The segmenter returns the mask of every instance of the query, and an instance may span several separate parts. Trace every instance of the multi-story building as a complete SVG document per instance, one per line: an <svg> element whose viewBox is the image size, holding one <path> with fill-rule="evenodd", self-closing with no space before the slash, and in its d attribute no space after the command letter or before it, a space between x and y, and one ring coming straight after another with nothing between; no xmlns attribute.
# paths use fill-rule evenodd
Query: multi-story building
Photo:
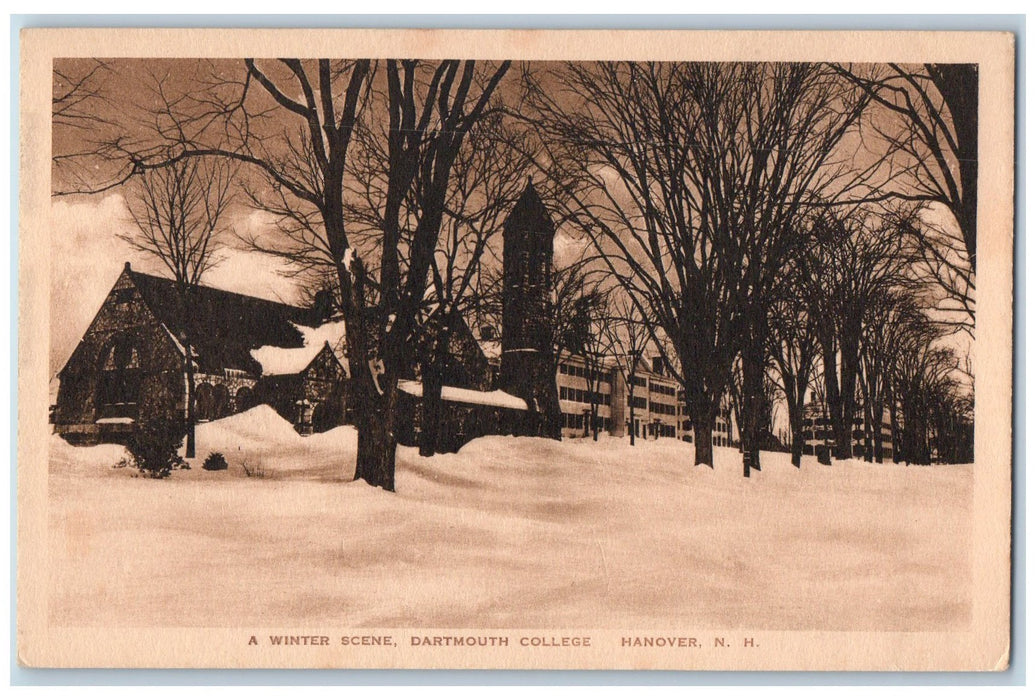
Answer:
<svg viewBox="0 0 1036 700"><path fill-rule="evenodd" d="M803 452L807 455L816 455L818 448L825 446L830 447L834 446L834 436L833 427L825 405L819 401L813 401L804 406L803 431L804 445ZM858 415L854 419L852 431L852 453L855 458L868 458L868 443L866 426L862 416ZM893 455L891 416L887 408L883 410L882 424L880 428L880 441L882 460L891 460Z"/></svg>
<svg viewBox="0 0 1036 700"><path fill-rule="evenodd" d="M733 432L732 409L728 398L724 397L717 415L713 422L712 431L712 445L718 447L734 447ZM682 440L693 443L694 435L693 417L688 413L682 390L678 393L678 416L680 427L679 433Z"/></svg>
<svg viewBox="0 0 1036 700"><path fill-rule="evenodd" d="M564 356L558 366L556 378L562 412L563 438L588 436L592 431L593 399L596 392L598 430L617 436L628 435L630 430L630 400L629 385L615 358L608 358L599 363L588 363L585 357L569 354ZM647 363L641 362L633 376L632 409L634 431L638 438L679 437L679 408L677 400L679 385L675 379L654 371Z"/></svg>
<svg viewBox="0 0 1036 700"><path fill-rule="evenodd" d="M592 404L597 403L597 429L601 432L612 433L615 428L613 421L613 391L620 373L613 362L603 363L596 369L581 356L565 355L558 365L556 378L562 415L562 436L566 438L581 437L592 433Z"/></svg>
<svg viewBox="0 0 1036 700"><path fill-rule="evenodd" d="M630 435L630 413L634 431L638 439L674 438L693 443L693 423L688 415L680 383L665 371L661 358L652 358L651 364L641 361L633 375L632 409L628 382L616 359L609 358L600 363L596 374L584 357L565 354L559 364L556 377L562 413L562 434L564 438L584 437L592 433L592 392L596 392L598 431L616 436ZM712 439L715 446L733 446L729 404L725 401L714 427Z"/></svg>

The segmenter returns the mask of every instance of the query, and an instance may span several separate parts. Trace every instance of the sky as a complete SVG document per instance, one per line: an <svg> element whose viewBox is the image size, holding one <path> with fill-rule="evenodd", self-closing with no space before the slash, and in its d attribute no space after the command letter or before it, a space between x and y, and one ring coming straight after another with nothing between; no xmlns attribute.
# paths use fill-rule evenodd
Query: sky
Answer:
<svg viewBox="0 0 1036 700"><path fill-rule="evenodd" d="M52 376L59 372L85 332L127 261L134 270L169 277L169 273L153 259L135 249L118 235L133 233L134 227L123 195L117 192L104 195L53 198L51 209L51 261L50 290L51 338L49 364ZM204 285L287 303L300 303L297 281L286 274L281 260L256 252L227 246L219 253L223 261L205 274ZM270 225L262 213L239 210L232 211L229 227L239 234L260 233ZM585 244L562 234L555 237L555 258L560 265L570 263L582 254Z"/></svg>
<svg viewBox="0 0 1036 700"><path fill-rule="evenodd" d="M51 307L52 340L48 357L53 374L60 370L127 261L137 270L166 275L161 268L117 236L132 233L133 227L121 188L100 195L53 198L50 229L52 234ZM230 79L241 75L240 61L124 61L114 63L110 72L104 72L105 100L86 103L83 110L125 125L138 135L147 127L146 108L156 103L154 88L160 79L170 95L204 74ZM277 259L252 251L225 248L222 263L207 273L202 283L238 292L293 303L299 299L298 290ZM239 236L255 235L266 240L273 224L265 215L239 207L230 211L229 228ZM563 266L584 254L586 242L560 234L555 240L556 264ZM69 152L83 147L78 130L57 127L54 134L54 153ZM81 74L93 65L86 59L56 62L56 69L68 75ZM514 95L517 70L513 70L500 89ZM261 128L272 134L284 128L281 122L266 122ZM55 170L55 187L62 186L59 170ZM54 93L60 94L60 77Z"/></svg>
<svg viewBox="0 0 1036 700"><path fill-rule="evenodd" d="M54 198L51 208L51 340L49 360L52 375L59 371L79 341L127 262L137 271L170 276L159 265L118 237L122 233L131 233L133 229L125 199L118 192L101 196L66 198ZM297 299L296 282L279 273L280 261L255 252L227 248L221 254L222 262L206 274L205 285L294 304ZM260 216L239 211L231 227L242 233L263 225Z"/></svg>

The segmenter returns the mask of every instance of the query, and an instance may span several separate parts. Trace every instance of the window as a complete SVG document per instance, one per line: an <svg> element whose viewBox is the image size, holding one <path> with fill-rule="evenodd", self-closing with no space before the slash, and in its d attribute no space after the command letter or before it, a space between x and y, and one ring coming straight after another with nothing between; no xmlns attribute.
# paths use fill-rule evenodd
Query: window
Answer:
<svg viewBox="0 0 1036 700"><path fill-rule="evenodd" d="M97 406L101 417L135 417L140 387L140 359L138 351L131 339L126 337L117 337L112 340L101 353L100 373L97 390Z"/></svg>
<svg viewBox="0 0 1036 700"><path fill-rule="evenodd" d="M128 288L118 289L114 291L114 296L113 301L117 306L122 307L131 303L134 296L134 291L132 287Z"/></svg>

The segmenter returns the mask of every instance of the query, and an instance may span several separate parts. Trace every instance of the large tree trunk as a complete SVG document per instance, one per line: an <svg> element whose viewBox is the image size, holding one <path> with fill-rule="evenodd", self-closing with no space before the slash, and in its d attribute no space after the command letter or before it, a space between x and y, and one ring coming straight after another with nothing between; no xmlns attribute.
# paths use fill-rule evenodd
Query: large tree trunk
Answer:
<svg viewBox="0 0 1036 700"><path fill-rule="evenodd" d="M874 458L874 436L872 426L872 415L868 406L865 406L863 410L864 423L863 427L864 435L864 460L868 462L873 462Z"/></svg>
<svg viewBox="0 0 1036 700"><path fill-rule="evenodd" d="M367 402L367 405L358 407L357 420L358 443L355 479L362 479L372 486L380 487L388 491L395 491L394 479L396 447L395 422L396 416L397 392L395 387L388 387L383 395L378 395L376 399Z"/></svg>
<svg viewBox="0 0 1036 700"><path fill-rule="evenodd" d="M897 425L898 416L896 399L892 398L889 403L891 432L892 454L892 462L897 463L903 460L902 451L902 432Z"/></svg>
<svg viewBox="0 0 1036 700"><path fill-rule="evenodd" d="M825 432L830 434L834 438L835 446L835 456L841 458L841 452L838 446L839 436L843 435L844 422L843 418L841 394L839 387L837 354L835 344L832 339L824 339L822 347L822 359L825 391L828 410L828 418L831 424Z"/></svg>
<svg viewBox="0 0 1036 700"><path fill-rule="evenodd" d="M967 64L946 64L927 68L950 111L957 144L957 161L961 183L959 199L954 209L973 273L976 269L976 233L978 154L978 66Z"/></svg>
<svg viewBox="0 0 1036 700"><path fill-rule="evenodd" d="M196 457L196 441L195 428L197 420L197 410L195 398L195 377L193 355L193 335L190 329L192 295L189 287L180 283L180 294L185 316L184 321L183 339L185 344L186 384L186 394L185 398L187 411L185 458L192 458Z"/></svg>
<svg viewBox="0 0 1036 700"><path fill-rule="evenodd" d="M442 451L442 439L444 417L442 397L442 372L436 361L432 360L422 366L422 376L421 429L419 455L427 457Z"/></svg>
<svg viewBox="0 0 1036 700"><path fill-rule="evenodd" d="M800 405L795 405L796 402L792 401L789 404L789 422L792 435L791 446L791 456L792 464L798 469L801 465L801 459L804 449L804 443L802 427L802 409Z"/></svg>
<svg viewBox="0 0 1036 700"><path fill-rule="evenodd" d="M694 432L695 456L695 465L702 464L714 469L712 437L712 430L714 418L709 412L700 412L696 414L693 422Z"/></svg>
<svg viewBox="0 0 1036 700"><path fill-rule="evenodd" d="M840 380L839 423L836 427L835 438L836 457L840 459L851 459L853 455L853 431L856 414L856 384L859 370L858 351L858 345L851 338L843 337L840 347L840 359L841 365Z"/></svg>
<svg viewBox="0 0 1036 700"><path fill-rule="evenodd" d="M634 405L634 378L631 376L629 383L628 407L629 413L629 431L630 445L635 447L636 435L635 406Z"/></svg>
<svg viewBox="0 0 1036 700"><path fill-rule="evenodd" d="M390 361L377 357L369 344L371 335L368 331L364 291L365 272L361 263L354 258L350 268L340 261L337 268L341 288L352 382L352 408L358 439L354 479L394 492L394 481L396 442L395 428L398 393L398 375ZM386 372L375 377L374 371L378 358L382 361Z"/></svg>
<svg viewBox="0 0 1036 700"><path fill-rule="evenodd" d="M761 349L753 347L742 351L742 406L741 415L744 422L741 432L742 450L745 456L744 463L744 477L750 477L750 469L761 470L759 451L766 428L764 418L765 407L764 380L765 369Z"/></svg>
<svg viewBox="0 0 1036 700"><path fill-rule="evenodd" d="M880 399L873 398L871 408L872 412L871 423L873 427L874 462L880 464L884 462L883 447L883 409Z"/></svg>

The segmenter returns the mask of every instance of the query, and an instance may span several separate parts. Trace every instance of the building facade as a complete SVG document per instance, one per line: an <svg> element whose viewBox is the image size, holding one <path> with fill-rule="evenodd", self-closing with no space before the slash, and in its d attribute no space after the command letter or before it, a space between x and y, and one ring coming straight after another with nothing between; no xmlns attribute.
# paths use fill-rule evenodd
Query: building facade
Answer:
<svg viewBox="0 0 1036 700"><path fill-rule="evenodd" d="M600 363L587 362L582 356L565 354L558 364L556 379L562 413L562 436L567 439L592 435L593 400L596 391L598 431L615 436L628 436L631 430L630 419L632 415L632 429L639 439L673 438L693 443L693 428L679 382L667 373L659 358L653 358L651 364L641 361L632 376L633 389L632 406L628 383L616 360L611 357ZM724 401L712 432L713 446L733 447L731 413L728 401Z"/></svg>
<svg viewBox="0 0 1036 700"><path fill-rule="evenodd" d="M315 318L314 311L208 287L195 286L186 306L172 280L136 272L127 263L74 351L58 375L60 383L52 417L57 432L72 442L122 441L141 422L187 416L188 377L192 376L197 421L204 422L245 410L259 403L269 403L303 434L341 424L347 419L346 410L348 373L339 350L324 343L307 343L311 336L335 337L317 332L327 319Z"/></svg>
<svg viewBox="0 0 1036 700"><path fill-rule="evenodd" d="M804 406L803 431L804 446L803 453L807 455L817 455L822 447L831 448L835 445L833 428L825 405L819 401L813 401ZM865 422L861 415L856 415L852 430L852 456L863 459L871 457L871 443L868 437ZM892 430L890 411L886 408L883 412L882 423L880 427L880 448L883 461L891 461L893 457Z"/></svg>

